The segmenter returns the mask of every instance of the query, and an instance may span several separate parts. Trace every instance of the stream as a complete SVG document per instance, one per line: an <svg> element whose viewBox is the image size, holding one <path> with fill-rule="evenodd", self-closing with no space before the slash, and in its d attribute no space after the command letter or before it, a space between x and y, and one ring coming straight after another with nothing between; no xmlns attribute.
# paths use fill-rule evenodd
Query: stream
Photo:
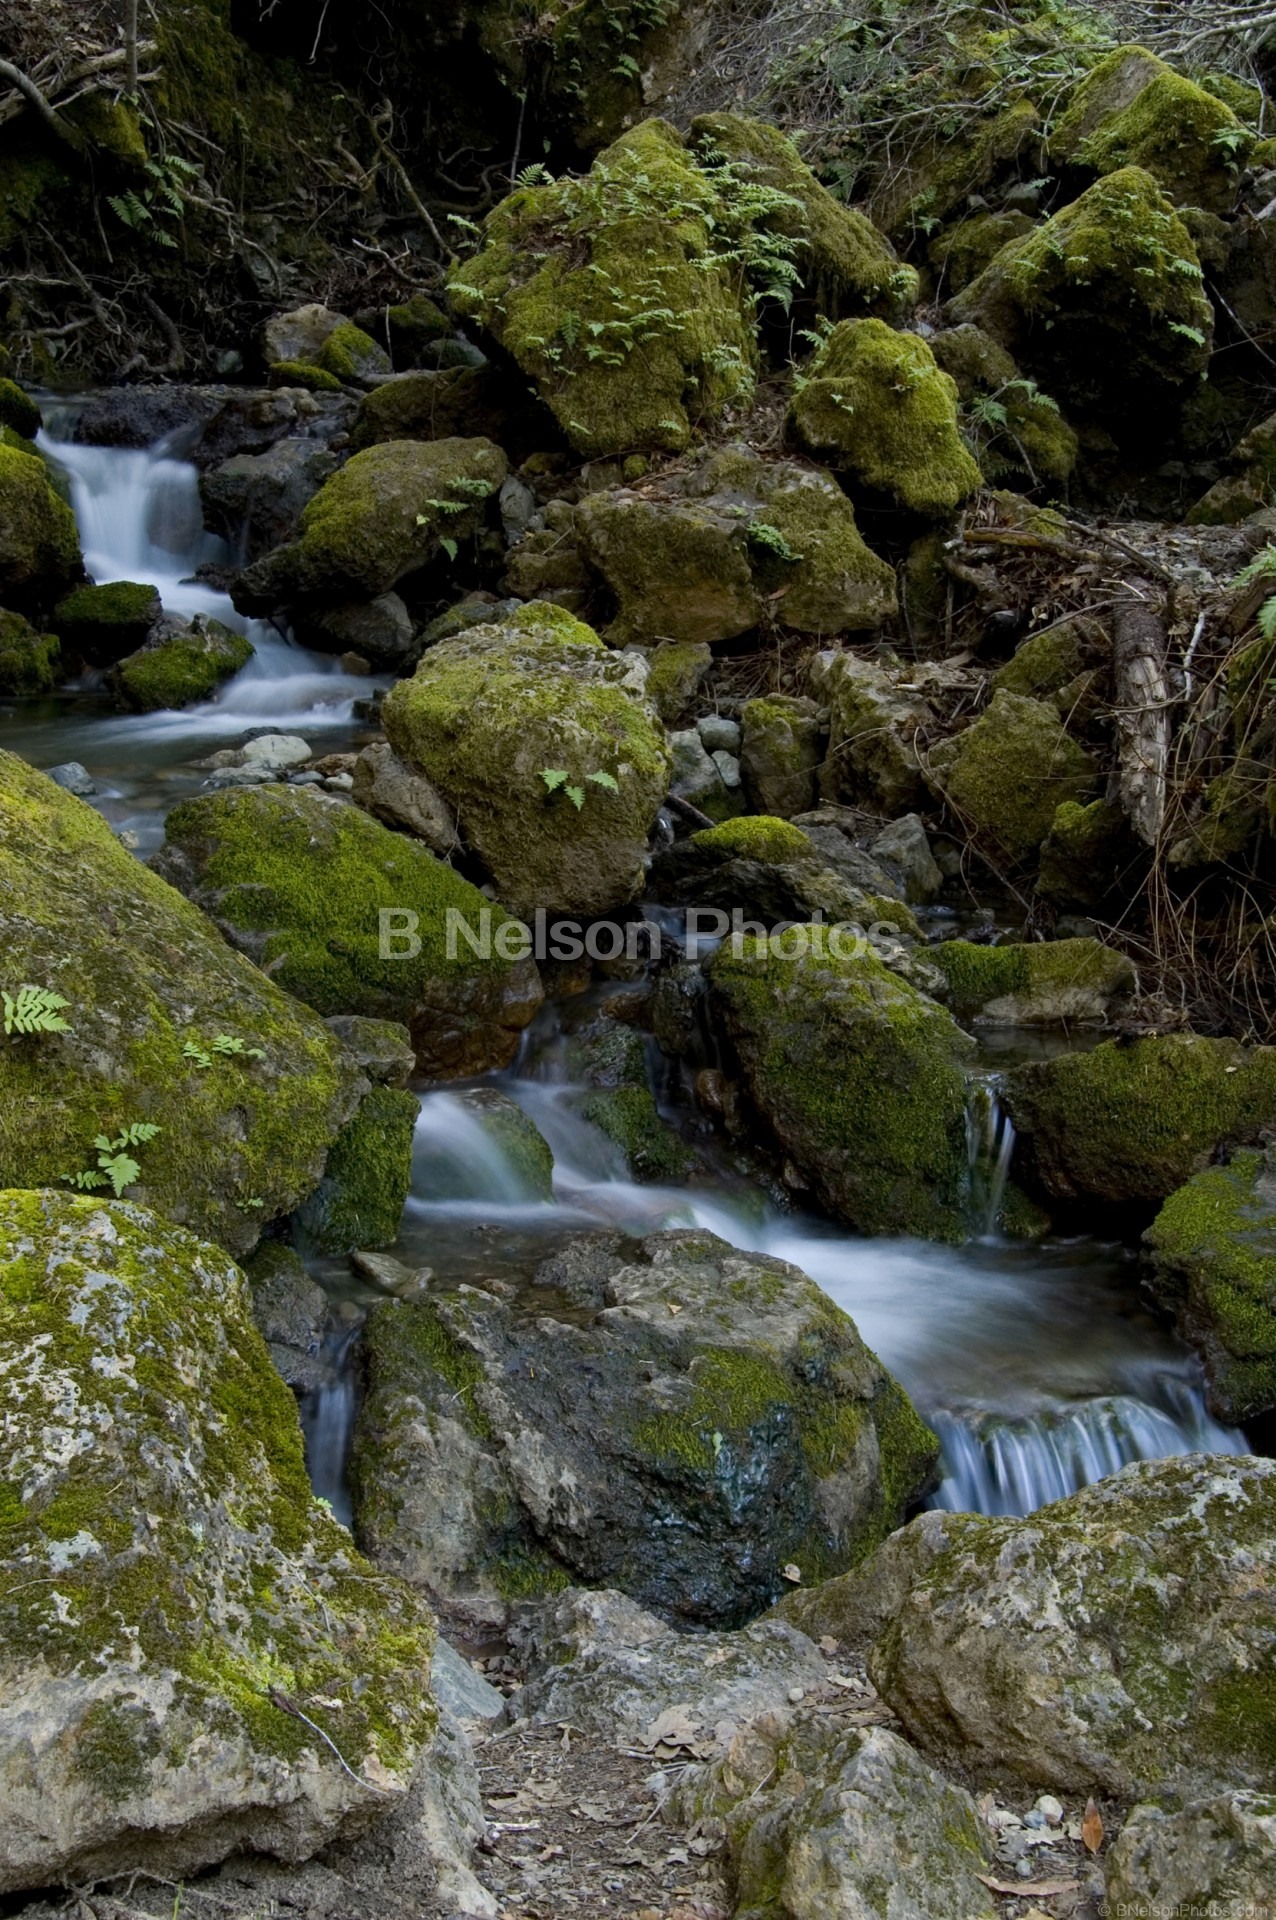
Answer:
<svg viewBox="0 0 1276 1920"><path fill-rule="evenodd" d="M854 1318L864 1338L909 1390L943 1442L943 1478L933 1504L994 1514L1025 1513L1136 1460L1195 1451L1248 1452L1243 1434L1220 1426L1206 1413L1197 1361L1141 1304L1133 1250L1080 1237L1027 1244L985 1234L956 1249L913 1240L866 1241L802 1211L781 1208L705 1149L703 1172L685 1189L633 1184L617 1148L579 1115L564 1036L564 1004L549 1003L527 1035L515 1068L486 1080L516 1100L552 1146L555 1164L553 1202L534 1198L461 1098L462 1087L421 1087L412 1190L393 1255L450 1281L498 1278L520 1284L570 1234L606 1227L642 1235L670 1225L697 1224L741 1248L796 1263ZM242 621L223 594L193 577L197 567L229 561L227 545L204 531L195 469L169 452L87 448L68 442L69 416L52 407L44 452L68 477L89 573L100 583L121 579L154 583L169 613L206 613L250 635L256 650L251 663L210 702L176 713L121 717L91 681L47 699L0 703L0 744L43 768L78 760L98 787L92 802L143 859L162 841L166 810L205 782L200 759L263 731L298 732L324 751L350 750L376 735L356 711L379 683L343 673L335 660L305 651L264 623ZM302 1405L313 1482L344 1519L350 1517L345 1467L355 1408L351 1353L360 1311L380 1296L341 1263L316 1262L313 1269L335 1302L330 1383ZM1014 1141L996 1110L994 1053L987 1060L993 1097L972 1104L972 1161L992 1219ZM653 1087L668 1118L689 1120L690 1098L653 1059Z"/></svg>

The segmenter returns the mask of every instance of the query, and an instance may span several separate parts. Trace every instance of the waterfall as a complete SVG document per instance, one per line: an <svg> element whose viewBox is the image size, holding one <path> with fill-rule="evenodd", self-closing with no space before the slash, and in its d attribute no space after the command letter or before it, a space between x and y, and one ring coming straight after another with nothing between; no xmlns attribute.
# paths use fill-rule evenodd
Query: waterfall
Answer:
<svg viewBox="0 0 1276 1920"><path fill-rule="evenodd" d="M994 1235L997 1231L1016 1139L1013 1123L1000 1102L998 1077L989 1075L972 1083L966 1116L967 1145L970 1174L969 1185L972 1216L985 1236Z"/></svg>

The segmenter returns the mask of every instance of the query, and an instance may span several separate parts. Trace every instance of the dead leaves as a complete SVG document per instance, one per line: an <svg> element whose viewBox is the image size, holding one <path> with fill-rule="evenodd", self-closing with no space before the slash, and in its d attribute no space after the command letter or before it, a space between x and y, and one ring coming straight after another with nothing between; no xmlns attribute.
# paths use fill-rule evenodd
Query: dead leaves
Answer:
<svg viewBox="0 0 1276 1920"><path fill-rule="evenodd" d="M989 1890L1001 1895L1014 1895L1020 1897L1049 1898L1059 1895L1080 1891L1080 1882L1075 1879L1058 1879L1038 1881L1028 1881L1017 1879L1006 1879L981 1874L976 1876Z"/></svg>
<svg viewBox="0 0 1276 1920"><path fill-rule="evenodd" d="M1102 1845L1104 1837L1104 1825L1100 1809L1092 1797L1088 1800L1081 1826L1081 1838L1088 1852L1094 1854L1098 1852Z"/></svg>

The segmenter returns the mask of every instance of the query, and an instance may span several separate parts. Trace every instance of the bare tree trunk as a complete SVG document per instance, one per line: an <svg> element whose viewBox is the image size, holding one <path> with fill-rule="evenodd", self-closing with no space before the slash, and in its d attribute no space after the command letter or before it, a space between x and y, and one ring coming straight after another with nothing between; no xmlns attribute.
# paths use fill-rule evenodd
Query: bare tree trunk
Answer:
<svg viewBox="0 0 1276 1920"><path fill-rule="evenodd" d="M130 99L136 98L138 90L138 38L139 0L125 0L124 15L124 25L126 60L126 73L125 92Z"/></svg>
<svg viewBox="0 0 1276 1920"><path fill-rule="evenodd" d="M1136 580L1115 607L1113 656L1118 760L1116 779L1119 800L1139 838L1151 848L1157 845L1165 820L1170 736L1169 690L1166 677L1166 627L1159 599L1149 582Z"/></svg>

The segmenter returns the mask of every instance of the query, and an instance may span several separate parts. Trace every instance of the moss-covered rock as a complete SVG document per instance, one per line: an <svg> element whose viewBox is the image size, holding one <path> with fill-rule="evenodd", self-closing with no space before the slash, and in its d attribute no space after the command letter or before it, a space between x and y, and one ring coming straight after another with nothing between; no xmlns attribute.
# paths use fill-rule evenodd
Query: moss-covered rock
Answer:
<svg viewBox="0 0 1276 1920"><path fill-rule="evenodd" d="M0 1776L7 1794L0 1885L6 1892L138 1871L176 1878L245 1847L300 1861L343 1832L357 1831L404 1797L436 1716L427 1688L433 1625L417 1597L366 1564L308 1486L295 1404L252 1321L247 1283L226 1255L136 1205L29 1190L0 1195L0 1367L8 1380L0 1466L0 1694ZM48 1426L52 1404L60 1408L56 1439Z"/></svg>
<svg viewBox="0 0 1276 1920"><path fill-rule="evenodd" d="M750 1095L778 1142L805 1174L823 1205L858 1230L870 1233L909 1232L937 1238L960 1238L967 1166L965 1061L971 1045L946 1011L891 972L870 949L847 959L819 949L809 928L807 951L788 958L802 929L767 940L749 936L723 945L710 966L711 1000L736 1050Z"/></svg>
<svg viewBox="0 0 1276 1920"><path fill-rule="evenodd" d="M820 720L814 701L795 696L773 695L747 700L741 713L742 743L740 759L743 782L749 801L759 814L788 819L813 807L816 795L816 773L820 759Z"/></svg>
<svg viewBox="0 0 1276 1920"><path fill-rule="evenodd" d="M997 213L985 212L972 215L940 233L930 244L927 255L940 278L945 296L955 295L979 276L1005 246L1030 232L1035 223L1027 213L1014 211Z"/></svg>
<svg viewBox="0 0 1276 1920"><path fill-rule="evenodd" d="M741 282L734 246L742 227L710 176L697 166L672 127L653 119L630 131L598 157L588 177L519 188L486 217L480 251L455 271L449 290L456 309L485 328L536 385L572 444L582 453L598 455L648 448L678 450L688 445L693 421L710 420L752 395L755 363L751 296Z"/></svg>
<svg viewBox="0 0 1276 1920"><path fill-rule="evenodd" d="M39 407L17 383L8 378L0 378L0 425L10 429L24 440L33 441L42 427L42 415Z"/></svg>
<svg viewBox="0 0 1276 1920"><path fill-rule="evenodd" d="M78 536L73 512L54 489L46 463L34 453L0 443L0 601L23 612L47 610L83 572Z"/></svg>
<svg viewBox="0 0 1276 1920"><path fill-rule="evenodd" d="M991 682L993 693L1003 691L1041 701L1059 694L1110 656L1111 646L1103 627L1094 619L1081 615L1062 619L1023 640L1010 661L996 671Z"/></svg>
<svg viewBox="0 0 1276 1920"><path fill-rule="evenodd" d="M148 584L119 581L101 585L81 586L62 598L55 608L51 619L68 656L79 657L92 667L110 666L141 649L164 615L158 589Z"/></svg>
<svg viewBox="0 0 1276 1920"><path fill-rule="evenodd" d="M732 1625L749 1618L779 1593L786 1562L796 1561L808 1579L851 1564L885 1536L932 1471L936 1444L901 1390L861 1342L853 1324L797 1268L734 1250L708 1233L689 1230L655 1235L637 1248L605 1234L574 1242L537 1271L549 1311L533 1317L473 1290L374 1309L365 1335L366 1394L356 1434L354 1468L358 1535L377 1562L488 1617L502 1618L510 1601L577 1582L619 1589L685 1626Z"/></svg>
<svg viewBox="0 0 1276 1920"><path fill-rule="evenodd" d="M534 1123L510 1096L491 1086L472 1088L460 1096L468 1112L472 1114L500 1157L512 1180L516 1199L549 1202L553 1196L554 1157L550 1146Z"/></svg>
<svg viewBox="0 0 1276 1920"><path fill-rule="evenodd" d="M365 1097L329 1152L323 1180L298 1211L295 1223L307 1242L321 1252L334 1253L388 1246L397 1238L411 1179L413 1136L420 1106L416 1096L403 1088L374 1087Z"/></svg>
<svg viewBox="0 0 1276 1920"><path fill-rule="evenodd" d="M1176 1801L1247 1786L1270 1792L1276 1737L1276 1465L1264 1459L1208 1455L1137 1463L1023 1519L944 1516L951 1544L936 1556L927 1552L901 1606L869 1657L869 1674L913 1741L934 1763L1034 1791ZM915 1520L901 1544L927 1527Z"/></svg>
<svg viewBox="0 0 1276 1920"><path fill-rule="evenodd" d="M814 358L791 405L791 425L802 446L845 471L854 483L913 513L941 517L951 514L982 482L981 474L960 436L957 419L957 386L940 370L928 345L917 336L893 332L884 322L869 319L838 324Z"/></svg>
<svg viewBox="0 0 1276 1920"><path fill-rule="evenodd" d="M673 727L684 717L712 665L712 654L707 643L667 641L657 646L651 654L646 692L666 727Z"/></svg>
<svg viewBox="0 0 1276 1920"><path fill-rule="evenodd" d="M509 471L504 454L488 440L389 441L358 453L324 484L302 512L297 540L259 560L245 571L235 589L236 604L246 613L265 612L296 599L373 599L428 565L440 554L444 540L456 541L475 531Z"/></svg>
<svg viewBox="0 0 1276 1920"><path fill-rule="evenodd" d="M110 684L119 703L130 710L145 712L180 708L211 698L218 688L246 666L254 653L252 641L215 620L198 616L188 624L162 623L160 630L143 648L120 661L110 674Z"/></svg>
<svg viewBox="0 0 1276 1920"><path fill-rule="evenodd" d="M661 1117L650 1090L645 1085L600 1090L589 1093L578 1104L580 1115L622 1150L630 1176L641 1182L672 1184L683 1183L698 1165L696 1156Z"/></svg>
<svg viewBox="0 0 1276 1920"><path fill-rule="evenodd" d="M1098 774L1088 754L1066 734L1055 708L1020 695L998 690L981 719L931 751L926 772L931 786L963 823L1004 854L1018 861L1030 857L1043 842L1061 805L1089 798Z"/></svg>
<svg viewBox="0 0 1276 1920"><path fill-rule="evenodd" d="M382 718L392 746L421 769L457 814L463 835L491 875L499 894L516 912L546 907L598 914L633 899L641 883L647 838L668 785L669 761L664 731L645 695L645 667L606 648L592 630L559 608L535 602L499 625L476 627L427 651L412 680L401 681L385 699Z"/></svg>
<svg viewBox="0 0 1276 1920"><path fill-rule="evenodd" d="M336 326L324 342L316 358L317 366L335 378L342 384L369 385L393 372L389 355L374 339L352 322L345 321Z"/></svg>
<svg viewBox="0 0 1276 1920"><path fill-rule="evenodd" d="M819 776L823 799L863 804L890 817L916 807L924 791L916 738L934 717L927 702L915 692L901 691L888 667L848 651L820 656L812 682L816 696L830 711L828 751Z"/></svg>
<svg viewBox="0 0 1276 1920"><path fill-rule="evenodd" d="M61 660L60 644L56 635L40 633L20 615L0 609L0 695L27 696L50 692L56 684Z"/></svg>
<svg viewBox="0 0 1276 1920"><path fill-rule="evenodd" d="M1006 350L979 328L965 324L939 333L932 343L936 361L957 383L982 471L996 485L1042 488L1053 494L1065 486L1077 461L1078 439L1055 401L1024 376Z"/></svg>
<svg viewBox="0 0 1276 1920"><path fill-rule="evenodd" d="M268 370L267 378L270 386L277 389L297 389L317 393L336 393L341 391L341 382L336 375L315 363L298 360L286 360L273 363Z"/></svg>
<svg viewBox="0 0 1276 1920"><path fill-rule="evenodd" d="M1194 387L1208 368L1214 327L1213 310L1203 289L1200 263L1191 236L1149 172L1128 166L1100 181L1038 229L1005 247L983 274L951 302L946 313L955 322L973 322L997 339L1025 370L1042 379L1065 406L1104 413L1105 424L1137 422L1140 413Z"/></svg>
<svg viewBox="0 0 1276 1920"><path fill-rule="evenodd" d="M1115 1006L1135 990L1136 971L1127 957L1091 938L1074 938L1048 942L987 946L958 941L940 943L928 953L947 981L943 997L960 1020L995 1026L1061 1026L1106 1024Z"/></svg>
<svg viewBox="0 0 1276 1920"><path fill-rule="evenodd" d="M268 786L228 790L183 801L167 816L165 845L155 865L217 921L228 937L284 988L326 1016L355 1013L399 1021L409 1029L421 1071L448 1076L507 1065L542 996L533 961L501 956L501 930L509 917L413 838L393 832L361 809L310 788ZM478 939L487 913L493 945L486 959L449 928L449 912L462 917Z"/></svg>
<svg viewBox="0 0 1276 1920"><path fill-rule="evenodd" d="M740 636L758 625L763 602L753 583L745 519L722 510L714 501L674 501L649 499L627 490L589 495L574 518L582 552L617 600L618 614L605 632L610 645L650 645L659 639L709 645Z"/></svg>
<svg viewBox="0 0 1276 1920"><path fill-rule="evenodd" d="M1276 1810L1268 1790L1229 1790L1212 1799L1198 1800L1175 1812L1151 1802L1134 1808L1125 1819L1120 1836L1105 1861L1105 1896L1113 1905L1129 1910L1183 1907L1191 1903L1225 1909L1226 1904L1261 1907L1276 1879Z"/></svg>
<svg viewBox="0 0 1276 1920"><path fill-rule="evenodd" d="M1256 137L1229 106L1141 46L1123 46L1113 51L1080 85L1050 134L1050 161L1067 161L1105 175L1129 166L1139 167L1154 177L1173 202L1226 214L1236 202L1238 177Z"/></svg>
<svg viewBox="0 0 1276 1920"><path fill-rule="evenodd" d="M62 1176L96 1171L95 1136L115 1137L138 1122L161 1129L135 1153L140 1169L129 1195L236 1251L249 1251L266 1225L292 1211L321 1178L329 1148L368 1086L318 1016L296 1003L225 943L200 912L124 850L101 816L13 756L0 754L0 927L6 992L28 982L62 995L68 1030L0 1041L0 1184L12 1187L56 1186Z"/></svg>
<svg viewBox="0 0 1276 1920"><path fill-rule="evenodd" d="M696 118L691 127L692 144L710 168L720 158L748 179L756 179L787 197L790 204L777 207L766 224L795 244L794 261L801 275L802 289L819 314L833 320L854 316L876 316L890 322L901 322L916 304L919 283L916 269L902 262L892 246L865 215L839 202L816 178L792 141L774 125L733 113L713 113Z"/></svg>
<svg viewBox="0 0 1276 1920"><path fill-rule="evenodd" d="M1206 1166L1223 1146L1251 1142L1276 1121L1276 1048L1245 1048L1232 1041L1189 1035L1167 1035L1124 1043L1109 1041L1090 1051L1017 1067L1006 1077L1004 1102L1028 1148L1034 1177L1050 1197L1157 1205Z"/></svg>
<svg viewBox="0 0 1276 1920"><path fill-rule="evenodd" d="M1206 1169L1169 1197L1146 1235L1154 1291L1163 1304L1175 1312L1180 1332L1203 1354L1212 1409L1223 1419L1240 1423L1276 1410L1276 1167L1270 1147L1265 1152L1241 1150L1228 1165Z"/></svg>
<svg viewBox="0 0 1276 1920"><path fill-rule="evenodd" d="M1041 895L1056 905L1092 909L1102 906L1119 885L1122 874L1141 858L1123 810L1102 798L1086 804L1070 800L1060 805L1041 846L1037 886Z"/></svg>

